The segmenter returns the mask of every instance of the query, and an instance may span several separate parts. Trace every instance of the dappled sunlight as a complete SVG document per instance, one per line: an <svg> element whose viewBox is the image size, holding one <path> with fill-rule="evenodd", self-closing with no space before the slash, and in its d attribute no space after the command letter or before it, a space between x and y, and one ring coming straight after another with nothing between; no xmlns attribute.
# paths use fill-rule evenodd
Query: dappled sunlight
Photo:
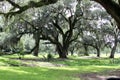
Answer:
<svg viewBox="0 0 120 80"><path fill-rule="evenodd" d="M30 73L22 70L18 70L13 67L14 68L10 67L0 67L0 70L13 72L19 74L30 74ZM33 72L33 74L34 74L34 73Z"/></svg>
<svg viewBox="0 0 120 80"><path fill-rule="evenodd" d="M62 0L0 0L0 80L107 80L106 76L111 76L120 77L120 48L119 50L120 44L120 0Z"/></svg>
<svg viewBox="0 0 120 80"><path fill-rule="evenodd" d="M39 67L21 67L17 69L19 70L23 70L33 74L34 73L39 74L39 72L45 72L49 71L49 68Z"/></svg>
<svg viewBox="0 0 120 80"><path fill-rule="evenodd" d="M63 70L72 71L76 71L80 69L77 68L65 67L52 67L48 69L52 69Z"/></svg>
<svg viewBox="0 0 120 80"><path fill-rule="evenodd" d="M120 66L102 66L94 65L90 65L88 66L77 66L73 68L79 69L77 71L77 72L84 73L85 73L88 72L86 73L91 72L100 72L106 70L115 69L119 69L120 67Z"/></svg>
<svg viewBox="0 0 120 80"><path fill-rule="evenodd" d="M116 66L96 66L96 68L105 68L114 69L112 68L116 69L120 68L120 65Z"/></svg>
<svg viewBox="0 0 120 80"><path fill-rule="evenodd" d="M5 66L7 65L3 62L0 62L0 66Z"/></svg>

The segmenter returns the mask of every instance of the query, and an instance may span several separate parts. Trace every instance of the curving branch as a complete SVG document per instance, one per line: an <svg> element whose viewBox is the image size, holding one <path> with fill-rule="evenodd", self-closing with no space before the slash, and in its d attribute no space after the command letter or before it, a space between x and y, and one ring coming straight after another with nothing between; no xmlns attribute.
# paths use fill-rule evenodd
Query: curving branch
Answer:
<svg viewBox="0 0 120 80"><path fill-rule="evenodd" d="M6 0L6 1L13 6L13 9L12 10L16 8L18 8L18 10L16 11L11 11L11 9L8 13L4 13L0 12L0 14L2 14L6 16L7 18L13 16L17 14L19 14L31 8L35 8L42 7L42 6L52 4L57 2L57 0L41 0L37 2L33 1L29 1L27 5L21 6L13 1L11 0ZM0 2L5 1L5 0L4 0L3 0Z"/></svg>
<svg viewBox="0 0 120 80"><path fill-rule="evenodd" d="M120 5L115 2L116 1L111 0L107 1L109 0L92 0L102 5L110 15L114 18L117 23L118 28L120 29Z"/></svg>

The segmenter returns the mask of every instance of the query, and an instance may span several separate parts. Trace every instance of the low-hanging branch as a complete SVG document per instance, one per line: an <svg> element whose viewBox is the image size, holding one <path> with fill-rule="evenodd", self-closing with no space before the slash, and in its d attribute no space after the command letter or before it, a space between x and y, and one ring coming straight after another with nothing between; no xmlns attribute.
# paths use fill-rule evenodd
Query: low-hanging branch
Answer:
<svg viewBox="0 0 120 80"><path fill-rule="evenodd" d="M11 0L6 0L8 3L12 5L14 7L7 13L0 12L0 14L6 15L4 16L7 17L7 18L13 16L17 14L20 14L25 11L31 8L35 8L42 7L42 6L52 4L57 2L57 0L41 0L37 2L33 1L29 1L27 5L21 6L13 1ZM15 11L11 11L11 10L15 10L16 8L19 10ZM5 0L4 0L3 0L0 2L5 1Z"/></svg>
<svg viewBox="0 0 120 80"><path fill-rule="evenodd" d="M110 15L114 18L117 23L118 28L120 29L120 7L119 3L114 2L116 1L111 0L107 1L108 0L91 0L94 1L102 5ZM120 1L119 0L119 2L120 2Z"/></svg>

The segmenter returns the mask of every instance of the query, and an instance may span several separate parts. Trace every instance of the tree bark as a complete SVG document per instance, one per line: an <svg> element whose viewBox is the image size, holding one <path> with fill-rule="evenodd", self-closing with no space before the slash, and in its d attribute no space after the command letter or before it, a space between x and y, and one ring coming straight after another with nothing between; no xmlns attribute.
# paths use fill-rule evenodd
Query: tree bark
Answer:
<svg viewBox="0 0 120 80"><path fill-rule="evenodd" d="M59 55L59 58L64 58L62 59L67 58L68 48L62 47L61 45L57 45L57 51Z"/></svg>
<svg viewBox="0 0 120 80"><path fill-rule="evenodd" d="M40 40L36 40L35 43L36 46L33 52L34 57L35 56L38 56L39 50L39 44Z"/></svg>
<svg viewBox="0 0 120 80"><path fill-rule="evenodd" d="M115 53L117 46L117 42L116 39L113 47L111 51L110 57L108 58L114 58Z"/></svg>
<svg viewBox="0 0 120 80"><path fill-rule="evenodd" d="M40 35L40 32L38 31L36 31L35 35L34 33L35 45L37 47L34 48L33 53L34 56L38 56L39 50L39 49L40 37L39 39Z"/></svg>
<svg viewBox="0 0 120 80"><path fill-rule="evenodd" d="M84 45L85 52L84 53L85 56L89 56L88 51L88 46L86 45Z"/></svg>
<svg viewBox="0 0 120 80"><path fill-rule="evenodd" d="M96 48L97 52L97 57L100 57L100 49L98 48Z"/></svg>
<svg viewBox="0 0 120 80"><path fill-rule="evenodd" d="M34 56L38 56L39 50L39 46L37 46L34 51L33 54Z"/></svg>
<svg viewBox="0 0 120 80"><path fill-rule="evenodd" d="M71 55L72 57L74 53L74 47L71 51L70 49Z"/></svg>

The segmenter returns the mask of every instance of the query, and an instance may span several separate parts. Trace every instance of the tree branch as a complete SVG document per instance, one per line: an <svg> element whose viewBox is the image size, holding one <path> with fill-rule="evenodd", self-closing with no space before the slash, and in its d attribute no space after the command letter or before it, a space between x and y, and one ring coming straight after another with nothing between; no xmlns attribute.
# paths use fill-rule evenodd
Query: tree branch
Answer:
<svg viewBox="0 0 120 80"><path fill-rule="evenodd" d="M20 14L28 9L36 7L35 8L41 7L45 5L50 5L48 4L56 3L58 1L56 0L40 0L39 2L29 1L27 5L21 6L14 2L10 0L7 0L7 2L8 2L15 8L19 8L19 10L15 11L14 12L10 11L7 13L0 13L1 14L5 15L7 18L13 16L17 14Z"/></svg>
<svg viewBox="0 0 120 80"><path fill-rule="evenodd" d="M116 1L111 0L107 1L108 0L92 0L102 5L110 15L114 18L117 23L118 28L120 29L120 5L115 2Z"/></svg>
<svg viewBox="0 0 120 80"><path fill-rule="evenodd" d="M62 29L58 24L53 21L52 22L52 23L59 31L63 36L64 34L64 33Z"/></svg>
<svg viewBox="0 0 120 80"><path fill-rule="evenodd" d="M8 2L14 7L17 8L21 8L19 5L14 2L10 0L5 0Z"/></svg>

